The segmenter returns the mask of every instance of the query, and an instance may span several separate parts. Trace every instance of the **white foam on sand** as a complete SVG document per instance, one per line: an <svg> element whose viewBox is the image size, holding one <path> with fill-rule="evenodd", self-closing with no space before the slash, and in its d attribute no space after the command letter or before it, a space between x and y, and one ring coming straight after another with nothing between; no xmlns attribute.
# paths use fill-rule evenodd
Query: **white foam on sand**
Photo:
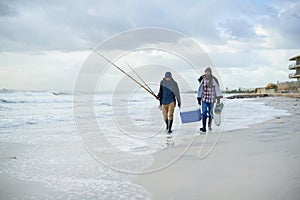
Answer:
<svg viewBox="0 0 300 200"><path fill-rule="evenodd" d="M258 124L271 119L277 116L283 116L292 115L288 111L281 108L276 108L264 105L264 102L260 102L256 101L258 99L230 99L225 101L224 111L225 111L223 118L224 127L224 131L228 131L240 129L245 128L249 128L250 125Z"/></svg>

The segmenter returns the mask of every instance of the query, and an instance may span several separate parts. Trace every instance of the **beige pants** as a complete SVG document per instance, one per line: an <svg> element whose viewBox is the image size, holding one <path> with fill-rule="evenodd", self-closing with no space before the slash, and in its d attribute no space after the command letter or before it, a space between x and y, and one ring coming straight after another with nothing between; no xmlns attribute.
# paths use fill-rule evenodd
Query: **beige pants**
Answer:
<svg viewBox="0 0 300 200"><path fill-rule="evenodd" d="M163 104L162 107L162 111L164 119L165 120L173 120L173 116L175 103L173 102L169 104Z"/></svg>

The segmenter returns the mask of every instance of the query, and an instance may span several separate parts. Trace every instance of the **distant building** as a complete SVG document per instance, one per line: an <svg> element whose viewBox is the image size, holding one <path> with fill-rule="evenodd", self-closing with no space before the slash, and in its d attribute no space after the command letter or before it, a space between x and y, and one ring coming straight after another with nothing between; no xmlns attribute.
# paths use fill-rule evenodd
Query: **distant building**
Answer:
<svg viewBox="0 0 300 200"><path fill-rule="evenodd" d="M298 82L300 79L300 55L293 57L288 60L290 61L294 61L296 62L289 65L289 70L296 70L296 72L294 73L289 74L289 78L291 79L293 78L297 78Z"/></svg>
<svg viewBox="0 0 300 200"><path fill-rule="evenodd" d="M255 89L255 93L262 94L266 93L266 88L262 87L261 88L257 88Z"/></svg>

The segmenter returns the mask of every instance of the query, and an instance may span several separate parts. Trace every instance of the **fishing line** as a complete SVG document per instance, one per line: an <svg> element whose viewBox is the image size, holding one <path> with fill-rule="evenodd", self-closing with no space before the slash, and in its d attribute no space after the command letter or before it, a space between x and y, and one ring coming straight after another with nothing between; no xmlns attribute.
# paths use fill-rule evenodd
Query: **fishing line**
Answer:
<svg viewBox="0 0 300 200"><path fill-rule="evenodd" d="M146 87L139 82L134 78L131 76L126 72L118 66L115 64L110 60L103 55L97 51L91 48L89 48L104 59L109 63L111 64L127 76L137 84L144 89L153 96L157 99L158 99L158 96L154 94L154 92L150 89Z"/></svg>

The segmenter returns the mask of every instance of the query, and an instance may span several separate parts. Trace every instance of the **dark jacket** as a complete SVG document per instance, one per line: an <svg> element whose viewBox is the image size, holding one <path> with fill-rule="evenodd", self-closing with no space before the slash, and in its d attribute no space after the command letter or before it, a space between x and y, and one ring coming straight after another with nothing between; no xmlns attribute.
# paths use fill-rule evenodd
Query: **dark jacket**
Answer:
<svg viewBox="0 0 300 200"><path fill-rule="evenodd" d="M181 105L181 101L179 89L177 82L172 79L170 81L166 81L165 78L160 82L160 87L158 95L157 94L159 101L160 99L160 105L164 104L168 104L172 102L174 102L176 106L176 100L177 100L179 106Z"/></svg>

